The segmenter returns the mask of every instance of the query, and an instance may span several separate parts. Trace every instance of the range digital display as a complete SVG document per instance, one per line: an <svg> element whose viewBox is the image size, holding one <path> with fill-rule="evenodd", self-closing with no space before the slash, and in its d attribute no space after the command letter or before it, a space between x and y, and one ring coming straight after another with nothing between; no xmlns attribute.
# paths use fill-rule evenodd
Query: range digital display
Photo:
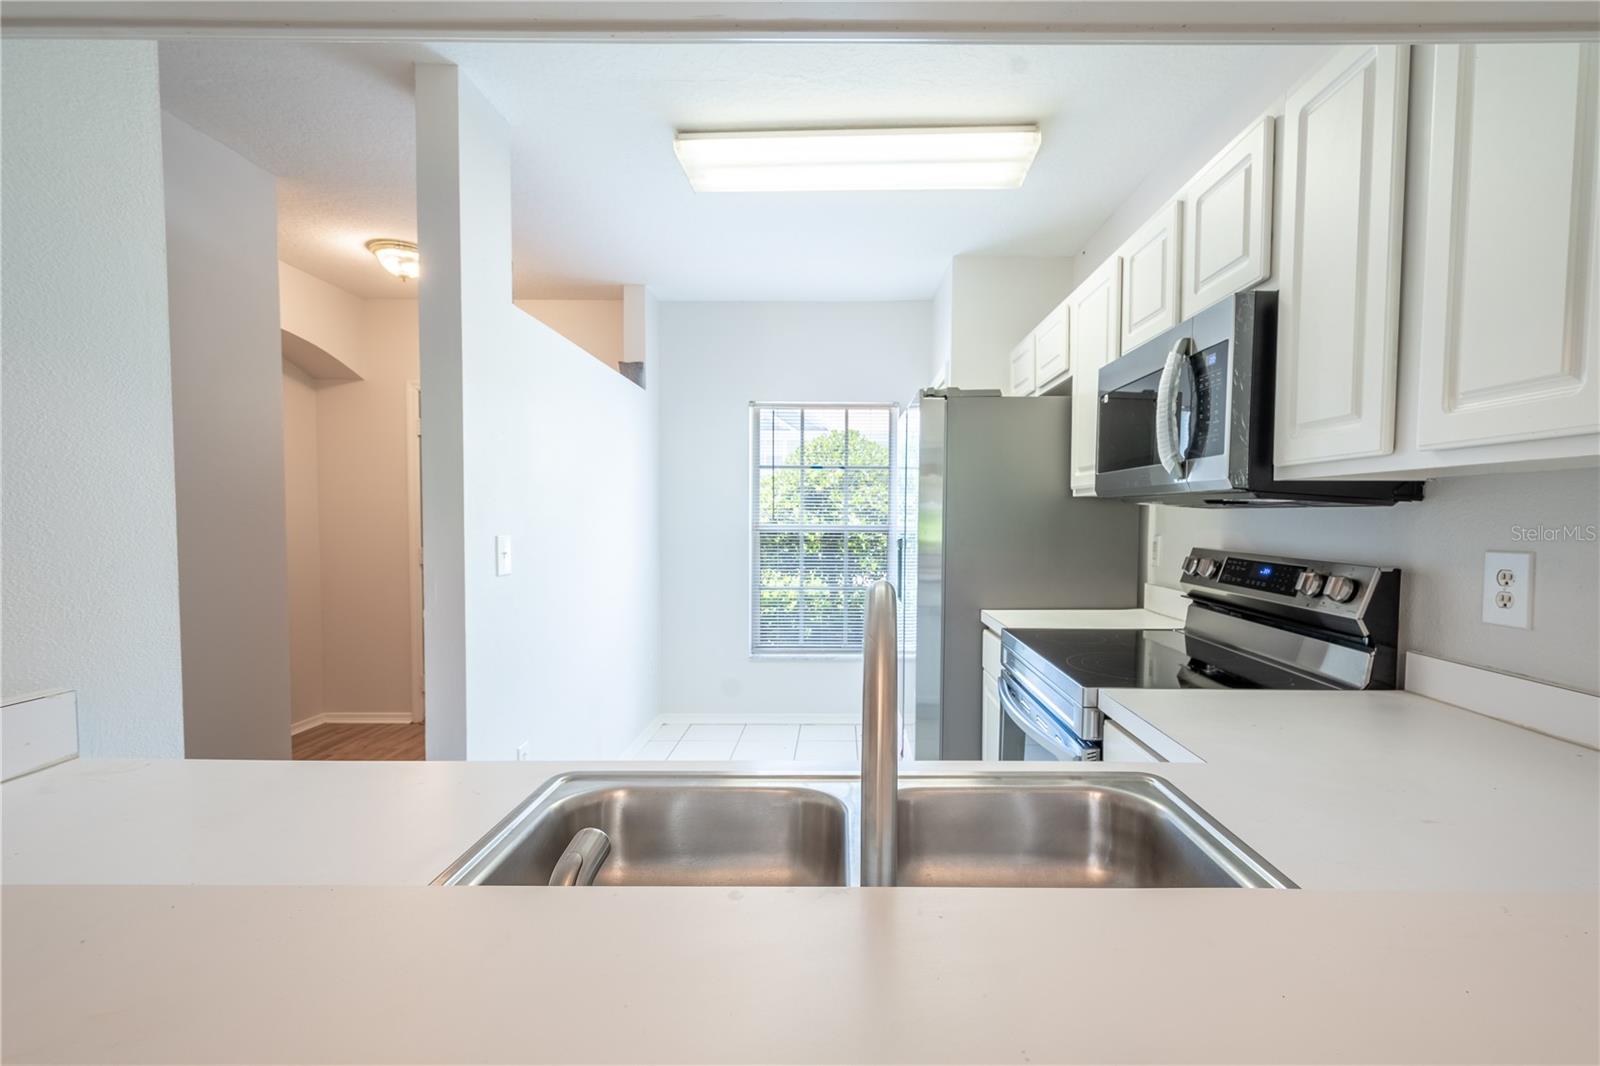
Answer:
<svg viewBox="0 0 1600 1066"><path fill-rule="evenodd" d="M1296 582L1304 571L1304 567L1260 561L1231 555L1226 561L1218 577L1218 583L1294 597Z"/></svg>

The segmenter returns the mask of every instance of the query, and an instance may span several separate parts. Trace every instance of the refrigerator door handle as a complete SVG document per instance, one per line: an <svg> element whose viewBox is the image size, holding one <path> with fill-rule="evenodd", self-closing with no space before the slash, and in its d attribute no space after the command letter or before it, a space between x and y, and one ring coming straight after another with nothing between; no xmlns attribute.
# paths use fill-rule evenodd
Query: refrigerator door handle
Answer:
<svg viewBox="0 0 1600 1066"><path fill-rule="evenodd" d="M902 534L896 538L896 578L895 585L897 594L903 603L904 600L905 578L905 557L906 537Z"/></svg>

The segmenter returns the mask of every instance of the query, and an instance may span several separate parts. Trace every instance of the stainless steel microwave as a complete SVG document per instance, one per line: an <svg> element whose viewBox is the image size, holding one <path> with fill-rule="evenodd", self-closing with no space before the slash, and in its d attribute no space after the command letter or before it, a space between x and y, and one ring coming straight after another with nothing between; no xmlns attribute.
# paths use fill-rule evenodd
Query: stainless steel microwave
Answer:
<svg viewBox="0 0 1600 1066"><path fill-rule="evenodd" d="M1355 504L1386 505L1423 496L1420 482L1280 481L1274 475L1272 448L1277 293L1258 290L1230 296L1099 369L1096 495L1188 506Z"/></svg>

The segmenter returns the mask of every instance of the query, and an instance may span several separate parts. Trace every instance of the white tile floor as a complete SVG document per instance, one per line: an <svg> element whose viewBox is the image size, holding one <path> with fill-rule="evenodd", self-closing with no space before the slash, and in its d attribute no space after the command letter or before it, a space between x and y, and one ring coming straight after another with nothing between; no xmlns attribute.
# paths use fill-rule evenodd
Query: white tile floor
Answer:
<svg viewBox="0 0 1600 1066"><path fill-rule="evenodd" d="M644 760L705 761L783 761L853 763L860 758L859 726L854 724L734 723L663 723L633 757Z"/></svg>

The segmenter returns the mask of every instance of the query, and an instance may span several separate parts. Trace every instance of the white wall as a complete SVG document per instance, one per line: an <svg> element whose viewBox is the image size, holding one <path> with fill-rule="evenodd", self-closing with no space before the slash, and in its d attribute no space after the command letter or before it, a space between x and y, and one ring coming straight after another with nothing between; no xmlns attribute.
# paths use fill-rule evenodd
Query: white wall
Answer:
<svg viewBox="0 0 1600 1066"><path fill-rule="evenodd" d="M1518 540L1518 527L1597 529L1600 524L1600 488L1595 470L1564 471L1443 478L1428 482L1424 501L1387 508L1298 509L1251 512L1192 510L1158 506L1150 509L1147 536L1161 536L1163 561L1152 576L1157 583L1176 587L1182 555L1192 546L1218 547L1402 566L1402 648L1600 693L1600 546L1592 539ZM1482 556L1488 550L1529 551L1535 555L1532 630L1521 630L1486 624L1481 620Z"/></svg>
<svg viewBox="0 0 1600 1066"><path fill-rule="evenodd" d="M615 368L623 358L623 301L595 299L528 299L514 301L515 305L603 362Z"/></svg>
<svg viewBox="0 0 1600 1066"><path fill-rule="evenodd" d="M361 332L365 378L357 382L324 385L318 392L319 462L324 625L324 711L331 713L408 713L411 701L411 625L407 463L407 384L418 379L417 302L410 300L362 300Z"/></svg>
<svg viewBox="0 0 1600 1066"><path fill-rule="evenodd" d="M614 757L634 738L655 712L657 625L648 597L657 584L655 391L639 388L511 303L510 168L506 124L453 66L419 65L416 73L419 241L430 259L421 284L424 506L427 597L428 751L432 758L510 759L524 742L533 758ZM495 535L512 537L513 573L495 576Z"/></svg>
<svg viewBox="0 0 1600 1066"><path fill-rule="evenodd" d="M317 385L304 372L286 360L283 365L285 512L287 555L289 639L291 690L291 722L298 723L317 717L323 711L323 612L320 531L317 414Z"/></svg>
<svg viewBox="0 0 1600 1066"><path fill-rule="evenodd" d="M956 256L933 302L932 315L936 331L949 330L936 335L935 378L943 366L949 386L966 389L1003 389L1010 384L1010 354L1020 340L1066 297L1072 287L1076 267L1072 258L976 256Z"/></svg>
<svg viewBox="0 0 1600 1066"><path fill-rule="evenodd" d="M307 611L294 614L290 628L300 664L316 655L319 663L314 701L308 672L296 667L296 721L317 715L405 717L410 714L413 677L407 402L409 384L419 379L418 302L404 299L364 300L284 264L281 275L294 281L281 292L282 323L319 323L314 335L327 339L364 374L360 380L299 378L312 421L309 430L286 410L284 433L310 442L314 499L316 566L292 553L291 589L316 581L316 621ZM295 515L290 516L290 539L297 537Z"/></svg>
<svg viewBox="0 0 1600 1066"><path fill-rule="evenodd" d="M905 403L924 382L932 343L932 309L928 303L664 303L660 309L660 353L652 365L652 386L661 389L662 712L754 716L860 712L860 658L799 660L750 657L750 466L749 403L761 401L844 401Z"/></svg>
<svg viewBox="0 0 1600 1066"><path fill-rule="evenodd" d="M185 752L199 758L288 758L290 709L281 350L277 282L275 178L172 116L162 116L166 197L168 301L171 330L172 400L183 657Z"/></svg>
<svg viewBox="0 0 1600 1066"><path fill-rule="evenodd" d="M284 355L297 363L313 377L322 380L349 380L363 378L366 373L366 344L362 326L364 300L315 276L279 261L280 326L284 334Z"/></svg>
<svg viewBox="0 0 1600 1066"><path fill-rule="evenodd" d="M933 334L929 364L923 378L923 385L928 387L948 384L951 362L951 347L953 338L954 318L953 298L954 274L953 267L946 271L931 303L932 325Z"/></svg>
<svg viewBox="0 0 1600 1066"><path fill-rule="evenodd" d="M7 40L0 44L4 140L0 190L3 350L3 534L3 672L6 697L59 686L77 690L81 754L90 757L180 757L184 750L164 208L156 47L154 43Z"/></svg>
<svg viewBox="0 0 1600 1066"><path fill-rule="evenodd" d="M1287 94L1303 77L1315 71L1333 50L1333 46L1303 45L1304 63L1299 73L1284 82L1268 79L1257 85L1253 93L1241 94L1213 112L1205 125L1194 128L1185 142L1171 144L1164 165L1133 190L1075 256L1074 284L1093 271L1224 147L1263 114L1283 115ZM1281 135L1275 141L1280 152L1282 145Z"/></svg>

